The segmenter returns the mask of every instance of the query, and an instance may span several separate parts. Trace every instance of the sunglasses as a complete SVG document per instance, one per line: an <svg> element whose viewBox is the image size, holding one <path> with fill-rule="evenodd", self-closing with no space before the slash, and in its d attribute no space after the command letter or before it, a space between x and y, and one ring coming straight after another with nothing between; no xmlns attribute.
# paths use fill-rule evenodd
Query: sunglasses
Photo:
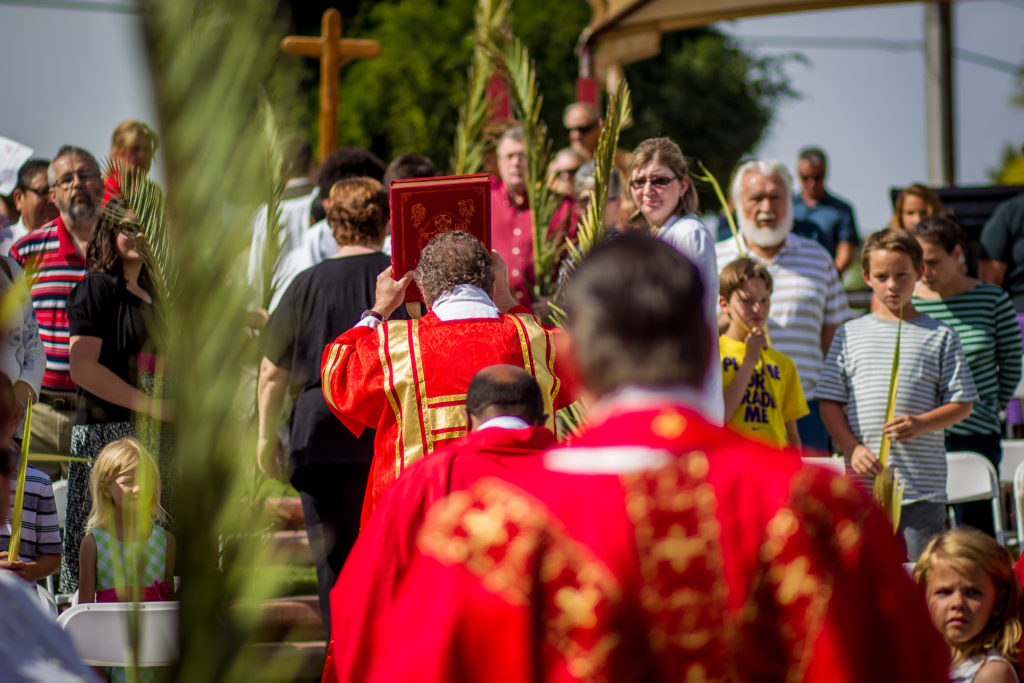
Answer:
<svg viewBox="0 0 1024 683"><path fill-rule="evenodd" d="M50 187L35 188L28 186L23 189L27 192L32 192L41 197L49 197Z"/></svg>
<svg viewBox="0 0 1024 683"><path fill-rule="evenodd" d="M569 133L576 132L582 135L587 133L597 127L598 122L594 122L589 124L580 126L568 127L567 130Z"/></svg>
<svg viewBox="0 0 1024 683"><path fill-rule="evenodd" d="M652 187L660 189L665 187L672 182L677 179L675 176L656 176L648 178L640 177L635 178L630 181L631 188L635 190L642 190L649 182Z"/></svg>

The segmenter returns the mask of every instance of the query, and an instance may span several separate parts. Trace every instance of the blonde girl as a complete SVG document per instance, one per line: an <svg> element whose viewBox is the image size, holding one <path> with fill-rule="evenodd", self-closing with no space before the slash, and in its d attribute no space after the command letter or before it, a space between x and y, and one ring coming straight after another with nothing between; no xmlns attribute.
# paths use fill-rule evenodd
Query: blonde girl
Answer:
<svg viewBox="0 0 1024 683"><path fill-rule="evenodd" d="M175 540L172 534L155 523L165 521L165 514L159 503L160 480L156 462L135 438L125 438L110 443L100 451L93 465L91 475L92 509L86 524L88 532L81 543L79 573L79 602L108 602L133 600L132 586L139 586L139 599L146 601L170 599L175 555ZM132 576L127 569L130 565L136 569Z"/></svg>
<svg viewBox="0 0 1024 683"><path fill-rule="evenodd" d="M1020 617L1021 591L1013 572L1013 563L1008 551L988 535L974 529L964 528L947 532L933 539L924 550L915 567L914 579L925 591L928 609L933 625L945 639L951 650L952 659L950 678L953 683L1014 683L1019 680L1014 664L1022 632Z"/></svg>

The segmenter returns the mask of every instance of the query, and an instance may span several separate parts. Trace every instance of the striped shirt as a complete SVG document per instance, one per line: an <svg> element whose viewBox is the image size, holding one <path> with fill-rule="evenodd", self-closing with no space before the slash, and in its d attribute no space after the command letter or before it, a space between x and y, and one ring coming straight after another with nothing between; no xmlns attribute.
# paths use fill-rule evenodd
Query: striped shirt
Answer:
<svg viewBox="0 0 1024 683"><path fill-rule="evenodd" d="M76 388L69 375L69 325L66 313L67 296L77 283L83 279L86 269L85 259L78 253L73 242L64 225L60 215L55 220L32 231L13 245L9 254L23 267L27 265L36 272L30 292L46 357L46 368L42 383L42 393L54 396L74 396Z"/></svg>
<svg viewBox="0 0 1024 683"><path fill-rule="evenodd" d="M971 372L979 398L968 418L947 429L947 433L963 435L1000 433L999 413L1013 396L1021 376L1021 334L1012 302L1003 289L980 282L974 289L955 296L942 299L913 298L913 304L917 310L952 326L957 333Z"/></svg>
<svg viewBox="0 0 1024 683"><path fill-rule="evenodd" d="M21 526L21 541L19 545L19 559L28 562L34 561L41 555L62 554L62 542L58 524L57 511L50 478L43 472L30 465L27 469ZM17 481L17 477L10 477L10 509L6 517L7 521L0 527L0 550L5 551L9 549L11 530L10 521L13 517Z"/></svg>
<svg viewBox="0 0 1024 683"><path fill-rule="evenodd" d="M738 252L735 240L729 239L716 244L718 271L741 256L746 256L766 266L773 279L768 326L772 346L790 358L796 365L805 397L809 401L817 398L816 390L824 359L821 343L822 329L826 326L838 326L851 317L845 294L832 258L823 246L812 240L791 233L773 260L768 263L749 250L742 254Z"/></svg>
<svg viewBox="0 0 1024 683"><path fill-rule="evenodd" d="M861 444L877 455L880 448L897 334L898 321L881 319L874 313L845 323L837 332L818 385L818 398L843 404L851 431ZM894 416L918 415L949 403L976 401L977 394L956 332L948 325L924 315L905 321L902 326L898 380ZM905 483L904 504L927 500L940 503L945 500L947 471L943 431L935 430L911 440L891 442L890 461Z"/></svg>

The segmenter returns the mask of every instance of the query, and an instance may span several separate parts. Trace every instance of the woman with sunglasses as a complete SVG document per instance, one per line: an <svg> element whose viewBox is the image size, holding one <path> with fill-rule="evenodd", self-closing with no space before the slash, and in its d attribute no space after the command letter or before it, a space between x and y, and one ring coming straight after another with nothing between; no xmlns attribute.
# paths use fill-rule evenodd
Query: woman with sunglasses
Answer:
<svg viewBox="0 0 1024 683"><path fill-rule="evenodd" d="M152 397L138 387L155 369L152 339L157 308L154 289L144 261L144 239L122 200L114 199L106 205L86 250L87 275L68 295L67 309L70 331L69 365L71 377L77 386L77 412L71 440L71 456L93 460L104 446L117 439L136 435L134 423L141 413L161 422L170 418L171 406L168 400ZM69 478L64 551L61 570L61 591L72 592L78 587L78 553L91 505L89 489L90 465L73 461L69 469ZM161 473L167 476L168 465L161 457ZM164 506L170 505L164 486Z"/></svg>
<svg viewBox="0 0 1024 683"><path fill-rule="evenodd" d="M688 173L688 165L679 146L668 137L646 139L633 152L628 173L631 196L637 209L632 222L645 224L654 236L669 244L693 262L699 269L704 290L706 325L713 340L711 365L705 384L705 414L713 421L721 425L724 411L717 330L718 266L715 251L715 237L697 216L698 204L697 192Z"/></svg>

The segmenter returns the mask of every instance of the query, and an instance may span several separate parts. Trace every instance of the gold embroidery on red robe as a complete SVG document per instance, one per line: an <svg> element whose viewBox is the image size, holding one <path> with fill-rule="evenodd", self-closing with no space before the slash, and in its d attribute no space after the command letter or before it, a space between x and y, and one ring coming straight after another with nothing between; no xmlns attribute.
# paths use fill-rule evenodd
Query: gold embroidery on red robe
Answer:
<svg viewBox="0 0 1024 683"><path fill-rule="evenodd" d="M714 490L706 479L709 468L707 456L700 451L682 457L673 465L651 472L637 473L624 478L627 494L627 513L635 526L636 542L644 584L640 597L650 625L648 639L650 645L665 661L669 670L687 671L687 680L720 680L732 678L728 644L730 628L726 618L726 591L722 573L722 561ZM662 418L662 429L673 425Z"/></svg>
<svg viewBox="0 0 1024 683"><path fill-rule="evenodd" d="M502 481L488 478L481 480L468 490L455 492L429 510L418 540L420 551L447 565L461 565L480 580L483 586L511 604L526 607L538 596L543 602L540 607L546 642L563 656L568 673L582 681L609 681L609 661L621 640L609 622L616 618L622 590L614 576L587 548L570 537L556 520L548 515L544 506L520 490ZM534 578L539 576L539 587L534 584Z"/></svg>
<svg viewBox="0 0 1024 683"><path fill-rule="evenodd" d="M753 677L769 677L792 682L802 680L813 653L814 643L821 631L828 611L836 575L844 563L852 567L863 541L863 522L867 514L860 499L852 494L852 484L846 480L829 476L812 468L806 468L794 476L790 486L789 504L776 512L767 527L767 535L760 552L763 567L745 611L750 626L755 618L762 628L748 628L747 637L759 645L759 654L747 663L758 671L746 671ZM837 505L831 496L845 497L854 505ZM821 501L830 499L834 504L827 506Z"/></svg>

